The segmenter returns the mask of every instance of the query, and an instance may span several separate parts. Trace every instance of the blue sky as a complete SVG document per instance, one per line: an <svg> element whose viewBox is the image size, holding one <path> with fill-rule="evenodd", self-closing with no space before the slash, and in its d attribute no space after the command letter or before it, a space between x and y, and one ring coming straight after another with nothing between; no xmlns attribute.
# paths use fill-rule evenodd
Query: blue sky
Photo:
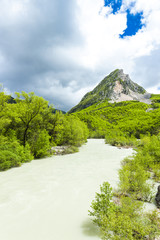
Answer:
<svg viewBox="0 0 160 240"><path fill-rule="evenodd" d="M124 31L124 33L119 36L122 38L123 38L127 36L132 36L136 35L137 32L141 29L143 28L141 27L145 27L145 24L142 23L143 16L143 12L138 13L134 14L131 13L129 9L127 9L127 27Z"/></svg>
<svg viewBox="0 0 160 240"><path fill-rule="evenodd" d="M142 23L143 17L143 11L134 13L134 15L131 11L132 7L134 7L134 2L130 2L132 3L128 6L130 7L126 9L125 10L127 17L127 28L125 29L123 34L120 34L120 38L123 38L127 36L131 36L136 35L137 32L144 27L145 27L145 24ZM117 14L121 9L121 8L123 5L123 1L121 0L104 0L104 6L106 7L110 7L112 8L112 12L113 14Z"/></svg>
<svg viewBox="0 0 160 240"><path fill-rule="evenodd" d="M10 1L0 0L0 83L2 83L6 92L13 94L16 92L24 91L28 92L32 91L48 100L57 108L67 111L79 102L84 95L91 90L107 75L116 68L124 69L124 73L129 74L132 80L141 85L150 92L160 93L160 69L159 65L160 59L160 0L119 0L115 1L101 0L40 0L36 1L30 0L14 0Z"/></svg>
<svg viewBox="0 0 160 240"><path fill-rule="evenodd" d="M122 4L122 0L116 0L118 1L112 0L104 0L104 6L106 7L111 6L113 10L112 9L114 15L116 13L121 9Z"/></svg>

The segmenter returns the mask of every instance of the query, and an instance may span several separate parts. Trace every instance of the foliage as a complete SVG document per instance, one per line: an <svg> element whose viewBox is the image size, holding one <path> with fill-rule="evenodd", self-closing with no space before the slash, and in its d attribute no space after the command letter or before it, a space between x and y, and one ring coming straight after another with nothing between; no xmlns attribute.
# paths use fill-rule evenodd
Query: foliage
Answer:
<svg viewBox="0 0 160 240"><path fill-rule="evenodd" d="M112 192L109 183L104 182L100 189L100 193L96 193L95 199L96 200L92 201L91 207L92 211L89 211L89 215L93 217L93 221L99 226L102 236L102 239L107 240L107 239L114 240L121 240L129 239L127 240L142 239L154 239L160 232L160 220L156 211L151 213L147 214L142 213L143 207L142 202L136 201L128 197L124 197L120 199L119 205L115 204L112 199Z"/></svg>
<svg viewBox="0 0 160 240"><path fill-rule="evenodd" d="M0 92L0 134L2 134L3 133L5 128L8 126L11 121L9 117L8 105L7 103L10 97L11 96L5 95L5 93L4 92Z"/></svg>
<svg viewBox="0 0 160 240"><path fill-rule="evenodd" d="M153 173L153 177L156 181L160 181L160 142L160 134L156 135L150 136L143 136L139 142L139 145L137 149L137 153L135 156L135 161L140 165L147 171L152 171Z"/></svg>
<svg viewBox="0 0 160 240"><path fill-rule="evenodd" d="M160 106L160 94L153 94L151 95L152 103L152 107L155 108L159 108Z"/></svg>
<svg viewBox="0 0 160 240"><path fill-rule="evenodd" d="M56 144L54 145L61 145L64 126L64 122L63 122L65 117L61 112L57 111L56 110L55 114L51 114L49 118L48 117L48 122L47 129L49 134L51 138L50 140L52 145Z"/></svg>
<svg viewBox="0 0 160 240"><path fill-rule="evenodd" d="M134 198L139 200L148 201L150 202L152 199L152 193L151 189L152 189L150 184L146 182L150 176L150 174L146 171L142 165L138 165L140 164L134 159L128 159L128 161L123 165L119 171L119 179L120 181L119 186L120 190L123 195L130 195Z"/></svg>
<svg viewBox="0 0 160 240"><path fill-rule="evenodd" d="M22 142L24 146L25 146L27 139L28 131L32 128L33 124L35 126L41 121L43 112L48 108L48 102L46 101L41 97L35 96L36 95L32 92L28 94L24 92L20 93L22 94L18 93L17 92L17 96L16 100L17 104L15 105L14 105L18 114L17 116L20 124L21 126L22 138ZM21 98L22 96L22 100Z"/></svg>
<svg viewBox="0 0 160 240"><path fill-rule="evenodd" d="M131 145L136 146L135 153L132 157L127 158L123 160L121 168L119 171L119 186L117 192L113 194L119 198L119 204L113 203L112 194L110 190L105 192L101 190L100 194L96 193L96 197L91 205L92 211L90 211L90 216L94 217L93 220L100 228L102 235L102 239L106 240L108 239L112 240L129 239L155 239L160 233L160 219L157 211L146 213L142 212L142 201L146 201L150 202L153 198L153 187L149 182L149 178L152 176L156 181L160 181L160 134L154 135L152 133L158 133L159 129L159 123L158 119L159 113L159 109L157 109L152 112L144 112L150 116L155 118L150 118L150 124L147 131L147 118L141 118L145 121L140 124L146 127L140 130L139 126L134 125L127 125L128 121L124 121L120 124L121 120L114 125L114 121L112 128L106 130L106 142L118 146L122 146ZM140 139L136 140L137 135ZM157 126L154 121L157 120ZM108 202L103 200L107 198ZM109 202L111 202L111 208Z"/></svg>
<svg viewBox="0 0 160 240"><path fill-rule="evenodd" d="M119 190L121 194L126 195L130 195L135 198L140 200L147 201L151 201L153 197L152 189L152 185L148 183L148 179L149 179L151 175L156 181L160 181L160 135L155 135L151 136L147 135L146 136L142 136L137 145L136 154L133 155L132 158L127 158L122 162L122 166L120 170L119 171L119 180L120 178L119 186Z"/></svg>
<svg viewBox="0 0 160 240"><path fill-rule="evenodd" d="M124 136L128 139L131 138L137 138L139 139L141 135L151 134L151 135L159 133L160 127L160 108L154 109L153 110L152 106L141 102L133 101L127 101L116 103L110 103L106 101L94 103L93 105L82 110L74 113L78 117L87 124L89 131L90 137L105 137L110 132L124 133L121 137ZM147 110L151 108L152 110Z"/></svg>
<svg viewBox="0 0 160 240"><path fill-rule="evenodd" d="M21 165L23 163L31 161L33 158L32 154L31 156L29 145L26 145L25 147L19 144L19 143L16 139L8 140L6 137L0 136L0 171L6 170L12 167L17 167Z"/></svg>
<svg viewBox="0 0 160 240"><path fill-rule="evenodd" d="M39 131L32 133L32 137L28 140L28 142L31 148L31 151L35 158L41 158L46 156L49 155L50 145L50 137L47 131L46 130L42 130L40 131L39 129Z"/></svg>
<svg viewBox="0 0 160 240"><path fill-rule="evenodd" d="M114 203L111 202L112 196L112 189L109 184L108 182L104 182L102 186L100 186L100 193L96 193L95 198L96 199L92 201L91 205L92 211L89 211L89 215L94 217L93 221L99 226L103 225L102 224L103 219L105 216L109 216L111 212L113 212L114 207L115 207Z"/></svg>
<svg viewBox="0 0 160 240"><path fill-rule="evenodd" d="M63 136L62 134L61 144L66 145L80 146L85 142L87 141L88 134L88 130L86 124L79 120L80 119L76 117L71 115L67 115L69 116L65 116L63 123L65 127L63 130Z"/></svg>
<svg viewBox="0 0 160 240"><path fill-rule="evenodd" d="M106 135L105 137L106 143L111 144L113 146L119 146L117 147L124 146L130 146L132 147L136 145L137 143L137 139L133 136L130 137L125 133L121 131L115 129L113 130L106 131Z"/></svg>
<svg viewBox="0 0 160 240"><path fill-rule="evenodd" d="M74 146L69 146L69 147L65 149L63 154L71 154L79 151L78 147Z"/></svg>
<svg viewBox="0 0 160 240"><path fill-rule="evenodd" d="M58 111L55 113L52 105L48 106L48 102L41 97L36 96L33 92L27 93L23 91L22 93L16 93L16 98L14 99L7 95L3 92L0 92L0 138L8 139L4 141L5 145L2 143L0 150L0 158L1 164L0 170L5 170L15 166L20 166L24 162L28 161L32 158L41 158L47 156L50 152L51 147L54 145L70 145L68 152L77 152L77 147L87 141L88 134L88 130L86 124L79 119L78 117L70 115L65 115Z"/></svg>

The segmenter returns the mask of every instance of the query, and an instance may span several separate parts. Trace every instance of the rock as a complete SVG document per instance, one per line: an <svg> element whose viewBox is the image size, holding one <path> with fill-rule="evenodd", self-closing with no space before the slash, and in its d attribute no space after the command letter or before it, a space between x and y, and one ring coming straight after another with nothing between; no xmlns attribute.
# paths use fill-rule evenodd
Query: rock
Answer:
<svg viewBox="0 0 160 240"><path fill-rule="evenodd" d="M139 85L131 80L128 74L125 74L122 69L116 69L116 70L112 72L107 76L91 91L84 95L82 99L79 103L79 104L72 108L69 112L70 113L76 112L86 108L96 103L106 101L106 100L111 103L117 102L128 101L136 101L143 102L149 104L151 104L151 94L147 92L144 88Z"/></svg>
<svg viewBox="0 0 160 240"><path fill-rule="evenodd" d="M68 150L69 146L54 146L56 147L52 147L51 150L54 155L63 155L65 152L67 148Z"/></svg>
<svg viewBox="0 0 160 240"><path fill-rule="evenodd" d="M159 184L158 189L155 199L157 207L160 207L160 186Z"/></svg>

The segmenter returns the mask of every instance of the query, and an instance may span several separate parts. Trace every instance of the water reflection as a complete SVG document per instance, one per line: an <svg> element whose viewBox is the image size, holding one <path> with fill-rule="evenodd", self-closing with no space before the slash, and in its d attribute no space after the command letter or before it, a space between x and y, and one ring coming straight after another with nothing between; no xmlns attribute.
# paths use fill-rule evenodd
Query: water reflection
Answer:
<svg viewBox="0 0 160 240"><path fill-rule="evenodd" d="M98 228L89 218L87 219L83 222L81 227L83 231L83 234L87 236L93 237L94 236L100 237L100 233Z"/></svg>

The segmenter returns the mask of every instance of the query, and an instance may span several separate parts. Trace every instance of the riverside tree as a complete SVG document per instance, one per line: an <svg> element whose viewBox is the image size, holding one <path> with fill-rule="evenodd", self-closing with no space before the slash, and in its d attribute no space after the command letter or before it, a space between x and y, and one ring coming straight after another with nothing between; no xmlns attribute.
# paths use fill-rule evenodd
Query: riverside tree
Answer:
<svg viewBox="0 0 160 240"><path fill-rule="evenodd" d="M22 135L22 142L24 147L26 144L28 132L32 130L33 131L35 131L35 127L38 125L40 125L40 123L43 119L42 120L42 115L45 110L48 109L48 102L41 97L36 96L33 92L32 92L28 94L27 93L23 91L21 94L16 92L17 98L15 99L17 104L15 105L17 113L17 116L20 128Z"/></svg>
<svg viewBox="0 0 160 240"><path fill-rule="evenodd" d="M120 198L118 205L113 201L112 196L113 198L112 189L108 182L104 182L102 186L100 186L100 193L96 193L95 198L91 204L91 209L88 214L92 217L93 222L97 224L100 230L102 240L126 240L147 239L154 240L157 235L160 234L160 220L156 211L149 213L142 213L143 207L143 203L128 197L124 197Z"/></svg>
<svg viewBox="0 0 160 240"><path fill-rule="evenodd" d="M47 101L41 97L36 96L33 92L27 93L23 91L22 93L16 93L16 98L14 99L10 96L5 94L4 92L0 92L0 162L0 170L5 170L12 167L19 166L23 163L29 161L34 158L41 158L46 156L50 154L50 150L52 146L59 145L68 145L73 146L71 150L68 150L69 153L77 151L77 146L79 146L87 140L88 130L85 123L78 118L72 115L68 116L63 114L59 111L55 113L52 105L49 106L48 101Z"/></svg>

